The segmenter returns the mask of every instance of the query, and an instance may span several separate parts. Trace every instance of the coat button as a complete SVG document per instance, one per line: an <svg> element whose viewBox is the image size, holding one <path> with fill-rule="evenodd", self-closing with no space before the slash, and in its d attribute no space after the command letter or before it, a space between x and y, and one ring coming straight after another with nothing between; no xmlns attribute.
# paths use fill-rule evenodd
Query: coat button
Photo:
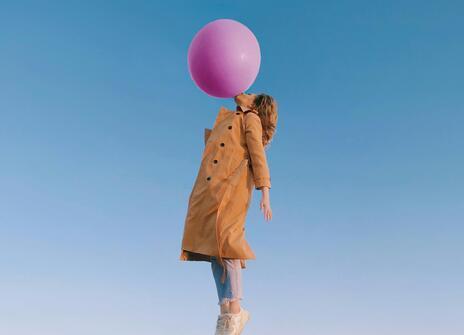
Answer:
<svg viewBox="0 0 464 335"><path fill-rule="evenodd" d="M211 178L209 175L206 179L209 181Z"/></svg>
<svg viewBox="0 0 464 335"><path fill-rule="evenodd" d="M223 143L220 143L220 146L223 147L225 146L225 143L221 142Z"/></svg>
<svg viewBox="0 0 464 335"><path fill-rule="evenodd" d="M232 126L229 126L228 129L232 129Z"/></svg>
<svg viewBox="0 0 464 335"><path fill-rule="evenodd" d="M217 164L218 160L215 159L213 162L215 163L213 164Z"/></svg>

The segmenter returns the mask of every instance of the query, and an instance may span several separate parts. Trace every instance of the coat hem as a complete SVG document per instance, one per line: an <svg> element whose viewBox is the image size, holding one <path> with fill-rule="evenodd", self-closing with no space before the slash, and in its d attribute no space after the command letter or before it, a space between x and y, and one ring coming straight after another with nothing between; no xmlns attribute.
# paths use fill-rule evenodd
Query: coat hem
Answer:
<svg viewBox="0 0 464 335"><path fill-rule="evenodd" d="M211 262L211 256L219 257L217 256L219 255L212 255L204 254L187 250L182 248L181 253L181 254L179 258L181 261L202 261ZM222 258L230 258L239 259L241 264L241 268L244 269L246 268L246 261L252 260L256 260L256 257L252 258L240 258L228 257L222 256Z"/></svg>

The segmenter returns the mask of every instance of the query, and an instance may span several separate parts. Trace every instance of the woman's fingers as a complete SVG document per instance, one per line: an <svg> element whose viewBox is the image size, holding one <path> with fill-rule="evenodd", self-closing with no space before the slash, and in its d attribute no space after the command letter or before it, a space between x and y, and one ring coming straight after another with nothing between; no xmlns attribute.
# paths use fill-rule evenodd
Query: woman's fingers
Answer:
<svg viewBox="0 0 464 335"><path fill-rule="evenodd" d="M260 206L259 204L260 209L263 213L264 217L266 221L270 221L272 218L272 211L269 204L265 201L261 200L263 201L260 201Z"/></svg>
<svg viewBox="0 0 464 335"><path fill-rule="evenodd" d="M264 212L265 219L266 221L270 221L272 217L272 211L270 207L266 206Z"/></svg>

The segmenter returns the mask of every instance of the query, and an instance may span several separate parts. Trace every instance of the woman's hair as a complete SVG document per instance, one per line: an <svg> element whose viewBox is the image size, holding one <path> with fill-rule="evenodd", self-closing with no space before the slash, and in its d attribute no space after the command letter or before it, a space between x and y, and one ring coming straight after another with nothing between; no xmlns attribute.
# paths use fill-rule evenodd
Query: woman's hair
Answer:
<svg viewBox="0 0 464 335"><path fill-rule="evenodd" d="M262 93L257 95L254 101L254 108L258 113L261 120L263 131L263 145L266 147L271 141L276 131L277 121L278 117L277 110L277 103L273 97L266 94Z"/></svg>

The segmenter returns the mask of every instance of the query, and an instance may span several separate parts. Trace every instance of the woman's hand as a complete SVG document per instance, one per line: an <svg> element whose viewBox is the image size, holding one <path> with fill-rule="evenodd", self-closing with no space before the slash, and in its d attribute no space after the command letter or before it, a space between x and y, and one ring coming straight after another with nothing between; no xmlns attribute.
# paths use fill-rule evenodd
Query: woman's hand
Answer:
<svg viewBox="0 0 464 335"><path fill-rule="evenodd" d="M262 197L260 203L260 208L264 215L264 217L266 221L270 221L272 218L272 210L270 204L269 192L269 188L267 187L262 187L261 189L262 193Z"/></svg>

